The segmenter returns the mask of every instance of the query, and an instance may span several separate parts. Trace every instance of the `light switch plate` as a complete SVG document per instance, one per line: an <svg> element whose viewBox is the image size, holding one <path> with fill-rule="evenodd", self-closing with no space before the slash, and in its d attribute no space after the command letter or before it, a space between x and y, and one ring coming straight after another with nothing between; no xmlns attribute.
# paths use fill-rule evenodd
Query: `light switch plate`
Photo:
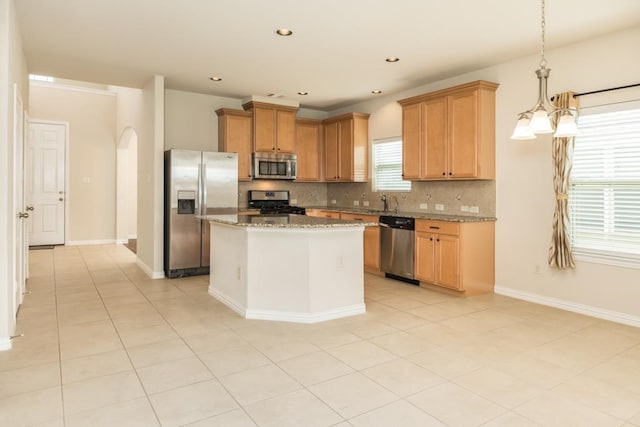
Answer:
<svg viewBox="0 0 640 427"><path fill-rule="evenodd" d="M354 200L353 203L354 206L359 206L360 203L359 200Z"/></svg>
<svg viewBox="0 0 640 427"><path fill-rule="evenodd" d="M442 204L436 204L435 207L436 210L439 211L443 211L444 209L444 205Z"/></svg>
<svg viewBox="0 0 640 427"><path fill-rule="evenodd" d="M368 207L369 205L369 201L365 200L364 202L363 200L363 206Z"/></svg>
<svg viewBox="0 0 640 427"><path fill-rule="evenodd" d="M426 203L421 203L419 206L420 209L424 209L424 210L428 209L428 204Z"/></svg>
<svg viewBox="0 0 640 427"><path fill-rule="evenodd" d="M290 202L290 204L295 205L297 204L297 199L291 199Z"/></svg>
<svg viewBox="0 0 640 427"><path fill-rule="evenodd" d="M91 178L89 177L82 177L82 183L87 184L91 183Z"/></svg>
<svg viewBox="0 0 640 427"><path fill-rule="evenodd" d="M338 202L334 199L332 199L331 202L331 204L335 204Z"/></svg>
<svg viewBox="0 0 640 427"><path fill-rule="evenodd" d="M479 207L477 206L471 206L469 209L470 212L473 213L479 213Z"/></svg>
<svg viewBox="0 0 640 427"><path fill-rule="evenodd" d="M464 212L469 212L470 209L468 205L462 205L460 208L461 211Z"/></svg>

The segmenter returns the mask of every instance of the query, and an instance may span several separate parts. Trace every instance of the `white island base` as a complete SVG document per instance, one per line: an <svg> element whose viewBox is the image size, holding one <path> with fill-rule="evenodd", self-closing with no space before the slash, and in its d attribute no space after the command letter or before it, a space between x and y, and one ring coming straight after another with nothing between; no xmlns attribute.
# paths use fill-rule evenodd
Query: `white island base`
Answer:
<svg viewBox="0 0 640 427"><path fill-rule="evenodd" d="M252 227L234 225L211 221L211 256L209 293L245 318L305 323L314 323L364 313L363 226L315 228Z"/></svg>

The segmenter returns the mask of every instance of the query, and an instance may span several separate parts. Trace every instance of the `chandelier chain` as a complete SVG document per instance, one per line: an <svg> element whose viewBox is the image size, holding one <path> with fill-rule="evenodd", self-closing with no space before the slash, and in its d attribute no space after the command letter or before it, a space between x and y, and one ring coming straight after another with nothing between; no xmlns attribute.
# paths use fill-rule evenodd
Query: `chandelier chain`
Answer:
<svg viewBox="0 0 640 427"><path fill-rule="evenodd" d="M541 59L539 64L541 68L546 68L547 62L545 55L545 31L546 27L545 12L545 0L541 0Z"/></svg>

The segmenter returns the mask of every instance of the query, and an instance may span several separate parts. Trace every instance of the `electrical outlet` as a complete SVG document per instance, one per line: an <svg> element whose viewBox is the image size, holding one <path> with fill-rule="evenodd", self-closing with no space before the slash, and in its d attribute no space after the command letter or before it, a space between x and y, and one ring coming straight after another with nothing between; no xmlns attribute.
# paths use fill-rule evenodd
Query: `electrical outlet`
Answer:
<svg viewBox="0 0 640 427"><path fill-rule="evenodd" d="M290 202L290 204L295 205L297 204L297 199L291 199Z"/></svg>
<svg viewBox="0 0 640 427"><path fill-rule="evenodd" d="M363 202L363 206L367 207L369 206L369 202L370 201L366 200L364 201Z"/></svg>
<svg viewBox="0 0 640 427"><path fill-rule="evenodd" d="M461 211L464 212L469 212L470 209L468 205L462 205L460 208Z"/></svg>
<svg viewBox="0 0 640 427"><path fill-rule="evenodd" d="M242 269L239 265L237 268L237 280L242 280Z"/></svg>
<svg viewBox="0 0 640 427"><path fill-rule="evenodd" d="M420 209L424 209L424 210L428 209L428 204L426 203L421 203L419 206Z"/></svg>
<svg viewBox="0 0 640 427"><path fill-rule="evenodd" d="M442 204L436 204L435 207L436 210L439 211L443 211L444 209L444 205Z"/></svg>
<svg viewBox="0 0 640 427"><path fill-rule="evenodd" d="M91 178L89 177L82 177L82 183L87 184L91 183Z"/></svg>
<svg viewBox="0 0 640 427"><path fill-rule="evenodd" d="M342 256L338 256L337 259L336 263L336 267L339 269L343 269L344 267L344 261Z"/></svg>
<svg viewBox="0 0 640 427"><path fill-rule="evenodd" d="M479 213L479 207L477 206L471 206L469 209L470 212L473 213Z"/></svg>
<svg viewBox="0 0 640 427"><path fill-rule="evenodd" d="M359 206L360 204L359 200L354 200L353 203L354 206Z"/></svg>
<svg viewBox="0 0 640 427"><path fill-rule="evenodd" d="M334 199L332 199L331 202L331 204L335 204L338 202Z"/></svg>

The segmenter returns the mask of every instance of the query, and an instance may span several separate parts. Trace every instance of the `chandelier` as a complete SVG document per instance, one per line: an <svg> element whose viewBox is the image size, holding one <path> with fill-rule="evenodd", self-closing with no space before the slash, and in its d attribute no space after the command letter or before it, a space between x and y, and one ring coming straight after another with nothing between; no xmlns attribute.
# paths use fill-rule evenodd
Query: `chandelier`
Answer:
<svg viewBox="0 0 640 427"><path fill-rule="evenodd" d="M538 99L535 105L530 109L519 114L516 126L510 139L516 140L535 139L537 134L546 134L554 132L552 117L558 115L557 125L553 137L571 137L577 135L578 131L574 115L570 108L562 108L558 109L554 108L549 99L547 93L547 80L551 70L546 67L547 63L545 56L545 0L541 0L541 59L539 65L539 69L535 71L538 81Z"/></svg>

